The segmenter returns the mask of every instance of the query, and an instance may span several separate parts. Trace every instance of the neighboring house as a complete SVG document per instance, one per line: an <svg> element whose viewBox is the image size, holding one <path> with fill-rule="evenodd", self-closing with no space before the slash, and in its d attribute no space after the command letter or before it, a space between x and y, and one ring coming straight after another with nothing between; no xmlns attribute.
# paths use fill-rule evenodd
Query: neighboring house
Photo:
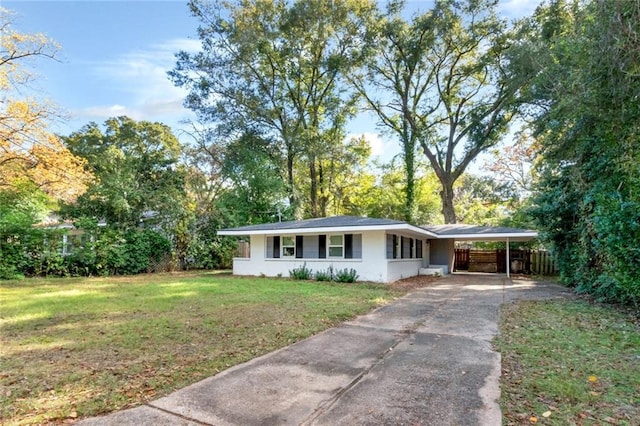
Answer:
<svg viewBox="0 0 640 426"><path fill-rule="evenodd" d="M454 249L455 241L528 241L538 236L536 231L508 228L499 228L464 225L417 226L401 221L363 217L338 216L333 217L255 225L219 230L218 235L250 237L249 257L234 257L233 270L234 275L271 276L289 276L289 271L305 265L314 272L334 267L333 270L356 269L360 280L386 283L421 274L448 274L453 268L455 258Z"/></svg>

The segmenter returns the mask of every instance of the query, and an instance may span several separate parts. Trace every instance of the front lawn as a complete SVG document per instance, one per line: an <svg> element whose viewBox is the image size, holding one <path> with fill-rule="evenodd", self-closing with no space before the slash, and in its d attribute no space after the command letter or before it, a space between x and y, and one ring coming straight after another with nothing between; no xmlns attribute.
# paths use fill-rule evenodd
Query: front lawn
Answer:
<svg viewBox="0 0 640 426"><path fill-rule="evenodd" d="M500 334L495 343L502 356L501 405L505 424L572 425L640 425L640 332L637 317L611 308L573 299L541 302L521 302L503 307Z"/></svg>
<svg viewBox="0 0 640 426"><path fill-rule="evenodd" d="M2 424L29 424L55 422L99 414L140 404L207 377L227 368L309 336L389 301L402 293L382 285L321 283L261 278L242 278L213 273L185 273L110 278L42 279L0 282L0 403Z"/></svg>

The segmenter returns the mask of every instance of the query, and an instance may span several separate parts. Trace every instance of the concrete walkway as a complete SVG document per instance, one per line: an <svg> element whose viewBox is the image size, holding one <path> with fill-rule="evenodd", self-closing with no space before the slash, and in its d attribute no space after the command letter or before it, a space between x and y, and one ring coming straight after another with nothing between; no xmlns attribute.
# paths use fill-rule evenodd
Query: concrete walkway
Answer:
<svg viewBox="0 0 640 426"><path fill-rule="evenodd" d="M418 425L501 425L501 412L497 402L499 394L500 355L491 349L491 341L498 331L499 304L519 299L546 299L566 296L568 290L556 285L528 280L511 280L502 275L484 274L455 274L440 279L432 285L412 292L391 304L300 342L235 367L140 407L82 421L80 425L334 425L338 424L359 425L397 424Z"/></svg>

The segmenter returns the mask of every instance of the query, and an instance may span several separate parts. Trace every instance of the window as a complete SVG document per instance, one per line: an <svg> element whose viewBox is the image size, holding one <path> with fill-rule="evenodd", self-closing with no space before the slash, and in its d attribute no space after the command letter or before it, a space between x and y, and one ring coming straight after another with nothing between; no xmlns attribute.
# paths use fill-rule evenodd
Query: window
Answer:
<svg viewBox="0 0 640 426"><path fill-rule="evenodd" d="M343 239L343 235L329 235L328 253L328 257L341 258L343 257L343 252L344 246Z"/></svg>
<svg viewBox="0 0 640 426"><path fill-rule="evenodd" d="M282 239L282 257L294 257L295 255L295 241L294 237L288 236L283 236Z"/></svg>

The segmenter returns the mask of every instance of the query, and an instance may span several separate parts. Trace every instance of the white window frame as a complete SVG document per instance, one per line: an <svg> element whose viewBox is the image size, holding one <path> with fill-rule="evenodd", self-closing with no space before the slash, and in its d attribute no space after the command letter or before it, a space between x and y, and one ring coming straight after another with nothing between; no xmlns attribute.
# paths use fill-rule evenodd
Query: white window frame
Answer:
<svg viewBox="0 0 640 426"><path fill-rule="evenodd" d="M280 240L281 248L281 257L284 258L295 258L296 240L295 236L281 236ZM291 254L286 254L285 249L289 249L287 248L291 248ZM289 239L291 240L291 244L285 244L285 239Z"/></svg>
<svg viewBox="0 0 640 426"><path fill-rule="evenodd" d="M345 251L344 244L344 234L330 234L328 235L327 236L327 258L338 259L340 259L344 258ZM339 256L332 256L331 253L331 248L335 248L340 246L341 250L341 255ZM332 237L340 237L341 241L340 244L332 244L332 240L331 242Z"/></svg>

